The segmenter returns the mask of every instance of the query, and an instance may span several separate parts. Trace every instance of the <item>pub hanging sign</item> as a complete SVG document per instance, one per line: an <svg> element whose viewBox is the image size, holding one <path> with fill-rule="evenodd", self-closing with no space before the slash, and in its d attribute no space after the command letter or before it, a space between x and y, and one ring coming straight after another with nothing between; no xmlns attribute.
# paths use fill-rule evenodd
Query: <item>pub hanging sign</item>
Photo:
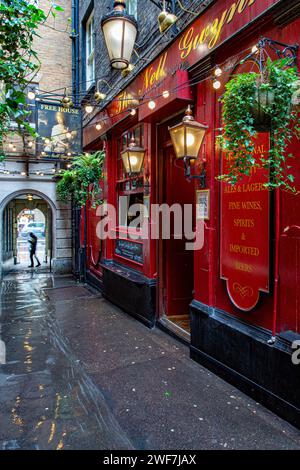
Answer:
<svg viewBox="0 0 300 470"><path fill-rule="evenodd" d="M236 307L244 311L250 311L257 305L261 292L269 293L270 286L270 193L264 185L268 180L268 170L254 167L250 176L244 176L237 184L233 186L225 182L221 182L221 278L225 280L229 297ZM262 155L266 156L269 150L269 133L258 133L256 140L255 153L254 158L259 159ZM230 154L222 153L222 173L226 172L230 161Z"/></svg>

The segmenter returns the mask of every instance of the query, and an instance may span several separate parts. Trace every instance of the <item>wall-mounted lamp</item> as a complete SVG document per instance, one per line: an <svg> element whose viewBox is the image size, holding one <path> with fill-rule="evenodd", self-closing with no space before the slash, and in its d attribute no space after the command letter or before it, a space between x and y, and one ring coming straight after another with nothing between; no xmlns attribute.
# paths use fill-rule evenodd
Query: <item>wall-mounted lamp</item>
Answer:
<svg viewBox="0 0 300 470"><path fill-rule="evenodd" d="M129 146L125 150L121 152L122 159L124 168L126 173L131 174L136 174L140 173L143 165L145 154L145 149L136 145L134 136L133 134Z"/></svg>
<svg viewBox="0 0 300 470"><path fill-rule="evenodd" d="M98 103L101 101L105 100L107 96L107 93L105 93L102 91L100 91L100 86L99 88L100 83L104 83L109 89L113 89L112 88L109 84L105 79L99 79L97 82L96 93L95 91L94 97L96 102Z"/></svg>
<svg viewBox="0 0 300 470"><path fill-rule="evenodd" d="M176 23L177 19L178 19L176 15L167 11L166 9L165 0L163 0L163 9L157 18L159 27L160 33L163 33L169 29L172 25Z"/></svg>
<svg viewBox="0 0 300 470"><path fill-rule="evenodd" d="M129 64L127 68L126 66L125 70L124 68L121 73L123 78L124 78L134 70L135 66L134 64L130 63Z"/></svg>
<svg viewBox="0 0 300 470"><path fill-rule="evenodd" d="M205 166L203 163L201 175L195 175L191 176L191 161L196 160L197 158L207 130L208 126L198 122L194 118L190 106L188 106L184 117L181 123L169 128L169 130L175 153L177 159L182 159L184 162L184 174L187 179L201 179L201 187L205 187Z"/></svg>
<svg viewBox="0 0 300 470"><path fill-rule="evenodd" d="M66 89L65 89L63 98L62 98L61 102L64 108L69 108L73 106L73 104L72 100L67 94Z"/></svg>
<svg viewBox="0 0 300 470"><path fill-rule="evenodd" d="M123 0L115 0L114 2L113 11L103 17L101 23L103 33L111 64L112 67L121 70L126 69L129 65L134 45L137 35L137 22L134 17L126 12L126 2Z"/></svg>

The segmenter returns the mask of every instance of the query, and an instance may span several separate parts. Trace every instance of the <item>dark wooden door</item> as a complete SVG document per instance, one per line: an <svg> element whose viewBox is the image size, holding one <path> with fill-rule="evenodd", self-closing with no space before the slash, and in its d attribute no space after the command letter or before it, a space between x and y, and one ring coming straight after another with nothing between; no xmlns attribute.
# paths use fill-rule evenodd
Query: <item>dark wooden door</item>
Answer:
<svg viewBox="0 0 300 470"><path fill-rule="evenodd" d="M164 313L169 316L180 315L187 315L189 310L189 304L192 299L194 276L193 260L194 252L190 250L186 250L186 241L184 234L183 218L182 217L181 232L176 233L176 228L171 216L170 239L164 241L164 257L165 267L164 271L165 275L164 280ZM176 161L173 147L167 147L164 151L165 173L165 201L170 207L174 204L179 204L182 209L182 216L184 212L184 204L194 204L194 184L185 180L182 162Z"/></svg>

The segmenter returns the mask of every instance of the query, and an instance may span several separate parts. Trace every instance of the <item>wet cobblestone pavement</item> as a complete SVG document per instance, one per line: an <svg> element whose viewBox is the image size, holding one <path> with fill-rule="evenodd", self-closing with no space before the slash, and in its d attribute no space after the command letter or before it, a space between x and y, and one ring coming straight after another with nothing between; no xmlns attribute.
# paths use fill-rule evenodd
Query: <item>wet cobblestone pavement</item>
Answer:
<svg viewBox="0 0 300 470"><path fill-rule="evenodd" d="M100 294L87 287L77 285L71 278L54 278L49 274L28 271L8 274L1 283L0 338L0 449L300 449L300 432L189 358L188 348L158 329L151 331L103 299Z"/></svg>

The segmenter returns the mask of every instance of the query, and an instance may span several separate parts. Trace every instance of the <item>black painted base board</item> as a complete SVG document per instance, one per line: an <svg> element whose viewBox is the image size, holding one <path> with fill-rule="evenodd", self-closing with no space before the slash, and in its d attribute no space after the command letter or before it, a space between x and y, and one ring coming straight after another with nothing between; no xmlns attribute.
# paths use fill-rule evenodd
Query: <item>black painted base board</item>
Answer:
<svg viewBox="0 0 300 470"><path fill-rule="evenodd" d="M218 375L298 428L300 428L300 365L293 365L291 359L291 340L296 338L294 333L289 340L288 335L278 336L273 346L267 343L271 333L242 322L225 313L209 307L194 300L190 305L191 325L191 336L190 357Z"/></svg>
<svg viewBox="0 0 300 470"><path fill-rule="evenodd" d="M103 285L102 292L103 296L116 305L124 310L129 314L137 319L150 328L155 327L156 315L156 285L155 281L149 279L137 272L118 264L109 262L107 263L103 262L102 266L103 270Z"/></svg>
<svg viewBox="0 0 300 470"><path fill-rule="evenodd" d="M103 288L103 283L102 279L101 279L89 271L87 271L86 274L86 282L90 284L94 287L102 292Z"/></svg>

